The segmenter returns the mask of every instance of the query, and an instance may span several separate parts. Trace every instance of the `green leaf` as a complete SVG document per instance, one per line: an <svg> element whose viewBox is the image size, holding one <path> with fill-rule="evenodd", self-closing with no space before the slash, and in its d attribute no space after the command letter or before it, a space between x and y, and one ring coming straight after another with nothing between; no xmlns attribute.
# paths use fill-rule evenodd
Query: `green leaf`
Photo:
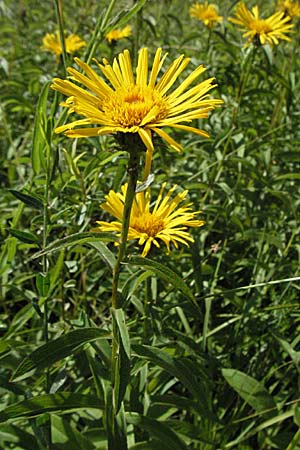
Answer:
<svg viewBox="0 0 300 450"><path fill-rule="evenodd" d="M16 419L32 418L49 412L66 413L81 409L102 409L103 407L99 399L94 396L90 396L69 392L60 392L60 393L40 395L17 403L9 406L3 410L0 411L0 422L5 422L9 420Z"/></svg>
<svg viewBox="0 0 300 450"><path fill-rule="evenodd" d="M94 450L95 446L86 438L82 432L77 430L69 421L52 413L51 418L52 434L52 438L55 450L57 447L66 450Z"/></svg>
<svg viewBox="0 0 300 450"><path fill-rule="evenodd" d="M192 292L181 277L173 271L165 266L155 261L146 258L138 257L133 257L129 259L130 264L136 265L145 269L150 270L160 278L169 283L175 288L180 291L183 295L195 305L198 309L199 307L194 296Z"/></svg>
<svg viewBox="0 0 300 450"><path fill-rule="evenodd" d="M35 370L49 367L56 362L65 358L70 355L81 346L86 343L94 341L98 339L104 339L110 337L110 333L109 331L96 328L86 328L72 331L52 341L45 344L34 351L20 363L12 377L12 381L19 381L28 378Z"/></svg>
<svg viewBox="0 0 300 450"><path fill-rule="evenodd" d="M9 231L11 235L15 237L22 242L30 244L37 244L39 247L40 245L39 240L36 236L31 233L22 231L12 228L10 228Z"/></svg>
<svg viewBox="0 0 300 450"><path fill-rule="evenodd" d="M147 1L148 0L140 0L135 2L134 6L129 9L123 9L120 14L116 15L107 28L105 28L104 32L107 33L111 30L117 26L119 28L123 27L123 26L133 18L144 5Z"/></svg>
<svg viewBox="0 0 300 450"><path fill-rule="evenodd" d="M36 279L36 284L38 291L40 297L47 297L50 287L50 274L48 273L45 275L41 273L38 273Z"/></svg>
<svg viewBox="0 0 300 450"><path fill-rule="evenodd" d="M99 253L102 259L108 266L111 270L111 272L114 268L116 263L116 259L114 255L103 242L99 241L94 241L96 242L87 242L87 245L96 249Z"/></svg>
<svg viewBox="0 0 300 450"><path fill-rule="evenodd" d="M39 174L41 165L44 166L44 149L48 144L46 140L46 125L47 117L46 110L49 87L52 81L48 81L44 86L40 95L37 107L34 121L33 136L33 141L31 157L32 165L35 174Z"/></svg>
<svg viewBox="0 0 300 450"><path fill-rule="evenodd" d="M123 309L119 308L119 309L112 308L111 310L113 315L115 319L120 333L121 339L124 349L125 352L128 358L129 360L130 358L130 339L128 331L126 324L125 317Z"/></svg>
<svg viewBox="0 0 300 450"><path fill-rule="evenodd" d="M11 192L17 199L22 201L22 202L28 206L39 210L43 210L44 206L42 201L38 198L31 195L20 192L16 190L10 189L9 192Z"/></svg>
<svg viewBox="0 0 300 450"><path fill-rule="evenodd" d="M291 345L285 340L274 333L272 333L275 338L280 344L284 350L288 353L296 367L298 368L299 367L300 359L300 353L299 351L295 351Z"/></svg>
<svg viewBox="0 0 300 450"><path fill-rule="evenodd" d="M7 448L9 443L13 443L15 448L19 448L23 450L31 450L36 448L36 440L34 436L30 434L16 426L9 424L5 424L7 425L2 424L0 432L0 446L2 443L2 448ZM6 444L6 447L3 447L4 443ZM18 444L21 447L17 447Z"/></svg>
<svg viewBox="0 0 300 450"><path fill-rule="evenodd" d="M121 407L123 399L125 395L127 386L129 381L130 373L130 339L127 327L126 327L124 311L121 309L115 309L113 308L111 309L114 321L114 326L116 326L119 332L119 350L116 359L115 363L116 365L114 373L115 383L115 387L113 393L114 402L115 406L115 412L117 413Z"/></svg>
<svg viewBox="0 0 300 450"><path fill-rule="evenodd" d="M255 379L237 370L233 369L222 369L222 373L225 379L232 388L257 412L261 412L276 408L276 404L273 398L262 384Z"/></svg>
<svg viewBox="0 0 300 450"><path fill-rule="evenodd" d="M164 448L170 450L186 450L187 448L183 442L181 441L176 433L160 421L133 413L126 415L128 423L135 425L144 430L149 434L151 438L156 439L161 443L163 443Z"/></svg>
<svg viewBox="0 0 300 450"><path fill-rule="evenodd" d="M82 244L88 244L99 241L116 241L117 237L113 234L97 232L80 232L57 240L53 242L49 245L43 250L33 255L32 259L40 258L40 257L67 247Z"/></svg>
<svg viewBox="0 0 300 450"><path fill-rule="evenodd" d="M110 387L107 389L106 400L106 426L107 432L108 450L127 450L127 432L126 419L123 405L118 413L114 409L114 404L112 396L112 391Z"/></svg>
<svg viewBox="0 0 300 450"><path fill-rule="evenodd" d="M192 396L195 406L197 400L197 410L200 415L214 421L216 420L211 411L209 398L210 396L209 390L207 386L207 376L200 366L194 361L184 357L176 358L171 356L167 352L152 346L133 344L132 347L133 352L138 356L145 359L162 368L172 376L177 378L188 389Z"/></svg>
<svg viewBox="0 0 300 450"><path fill-rule="evenodd" d="M283 180L299 180L300 178L300 174L298 173L287 173L280 175L276 176L276 180L274 181Z"/></svg>

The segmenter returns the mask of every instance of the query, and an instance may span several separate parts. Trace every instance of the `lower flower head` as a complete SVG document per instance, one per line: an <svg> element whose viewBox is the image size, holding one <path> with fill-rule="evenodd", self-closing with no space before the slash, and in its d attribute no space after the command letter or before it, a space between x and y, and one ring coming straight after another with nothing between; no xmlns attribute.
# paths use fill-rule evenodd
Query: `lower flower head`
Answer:
<svg viewBox="0 0 300 450"><path fill-rule="evenodd" d="M241 29L247 31L242 35L249 38L248 39L246 46L252 42L258 45L270 44L268 45L278 44L280 39L285 40L290 40L290 38L284 34L290 32L293 26L290 22L290 17L286 17L283 12L277 12L269 17L264 19L259 16L259 11L258 6L254 6L250 11L242 1L237 7L235 12L236 18L228 18L231 22L241 26Z"/></svg>
<svg viewBox="0 0 300 450"><path fill-rule="evenodd" d="M222 16L219 16L217 7L213 4L208 4L207 0L204 4L198 3L193 4L190 8L190 16L195 18L204 23L204 25L208 27L208 28L212 28L216 23L219 23L223 21L223 20Z"/></svg>
<svg viewBox="0 0 300 450"><path fill-rule="evenodd" d="M59 33L58 31L54 34L47 33L43 39L43 44L42 48L45 50L50 51L58 56L62 55L62 47ZM87 44L77 35L75 34L70 34L69 36L65 37L65 44L66 52L70 54L74 53Z"/></svg>
<svg viewBox="0 0 300 450"><path fill-rule="evenodd" d="M77 58L74 59L85 74L72 68L67 69L72 79L66 80L55 78L51 87L67 96L67 100L61 104L71 112L75 112L85 118L67 124L57 128L56 133L64 132L68 137L75 138L120 133L133 133L138 134L145 147L151 152L154 150L152 134L154 132L179 152L183 147L161 128L165 127L188 131L207 137L207 132L189 125L193 120L208 117L208 113L223 102L217 99L213 99L207 94L215 85L212 77L191 87L191 85L205 70L203 66L199 66L186 77L184 81L171 91L179 76L190 62L190 58L186 58L182 55L173 61L157 82L157 78L167 55L162 56L162 48L157 49L150 74L148 74L148 49L144 48L140 50L135 77L134 77L129 51L126 50L117 57L111 66L105 58L102 64L97 63L100 70L107 80L100 76L87 64ZM76 82L83 84L86 89L77 86Z"/></svg>
<svg viewBox="0 0 300 450"><path fill-rule="evenodd" d="M278 2L277 9L281 11L287 16L288 16L292 19L296 17L300 17L300 2L298 1L284 0L279 0Z"/></svg>
<svg viewBox="0 0 300 450"><path fill-rule="evenodd" d="M132 29L130 25L127 25L125 28L121 29L114 29L109 32L105 35L106 40L111 44L112 43L115 41L125 38L132 35Z"/></svg>
<svg viewBox="0 0 300 450"><path fill-rule="evenodd" d="M142 256L145 257L151 249L152 244L157 247L160 247L160 240L165 244L169 254L171 242L178 249L178 242L187 245L194 241L187 231L188 227L201 227L205 221L196 219L196 217L201 211L194 212L190 209L191 204L182 204L188 194L187 190L172 197L172 195L176 188L176 185L172 188L164 195L166 183L164 183L153 207L150 206L150 194L149 190L137 193L133 205L131 213L127 240L132 240L137 239L139 245L144 246ZM117 193L111 190L105 199L106 201L100 207L108 212L118 220L111 222L97 221L99 231L117 232L121 235L123 213L126 193L127 189L127 183L121 187L121 192Z"/></svg>

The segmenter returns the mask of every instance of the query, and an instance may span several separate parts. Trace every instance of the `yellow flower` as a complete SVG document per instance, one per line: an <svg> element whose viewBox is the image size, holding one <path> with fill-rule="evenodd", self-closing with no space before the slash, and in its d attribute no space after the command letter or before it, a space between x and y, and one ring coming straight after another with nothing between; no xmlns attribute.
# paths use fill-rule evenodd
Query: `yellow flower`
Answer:
<svg viewBox="0 0 300 450"><path fill-rule="evenodd" d="M47 33L43 39L43 44L42 48L45 50L50 51L58 56L62 55L62 48L59 33L58 31L54 34ZM70 54L74 53L81 48L87 44L77 35L75 34L70 34L69 36L65 38L65 42L66 52Z"/></svg>
<svg viewBox="0 0 300 450"><path fill-rule="evenodd" d="M215 24L217 22L222 22L223 20L222 16L219 16L217 7L213 4L208 4L207 0L204 4L197 3L193 4L190 8L190 16L195 18L204 23L204 25L208 27L208 28L212 28Z"/></svg>
<svg viewBox="0 0 300 450"><path fill-rule="evenodd" d="M131 240L138 239L138 244L144 246L142 256L145 257L150 250L152 244L160 248L159 240L165 244L169 254L171 242L178 249L178 242L187 245L194 241L187 231L187 227L199 227L203 225L204 221L195 219L195 216L201 211L191 212L190 203L179 206L185 199L188 193L187 189L171 198L176 186L172 187L163 198L166 182L162 186L154 206L150 209L150 195L149 190L137 193L134 200L131 213L129 229L127 240ZM118 220L111 222L97 221L98 226L97 230L112 232L117 231L119 236L121 233L123 212L127 187L127 183L121 187L121 193L117 193L111 190L105 198L106 202L101 205L101 208L108 212Z"/></svg>
<svg viewBox="0 0 300 450"><path fill-rule="evenodd" d="M298 1L294 2L290 0L279 0L278 5L278 9L283 12L291 18L298 17L300 17L300 2Z"/></svg>
<svg viewBox="0 0 300 450"><path fill-rule="evenodd" d="M114 41L116 41L127 37L131 35L132 33L132 29L130 25L127 25L125 28L121 29L114 29L107 33L105 37L107 41L111 44Z"/></svg>
<svg viewBox="0 0 300 450"><path fill-rule="evenodd" d="M202 65L198 67L188 75L186 79L171 92L171 88L191 60L183 55L175 59L157 82L157 78L167 54L162 57L162 48L157 49L149 79L148 78L148 48L142 48L139 54L136 76L134 79L129 50L125 51L115 58L112 67L105 58L102 64L98 63L98 67L109 82L109 84L88 65L76 57L75 60L79 67L84 71L85 75L73 68L68 68L72 81L55 78L51 87L67 96L67 100L62 105L86 118L55 128L56 133L64 132L68 137L75 138L102 135L114 133L137 133L148 150L153 151L152 131L156 133L178 151L182 150L182 146L160 128L167 127L189 131L208 138L208 132L181 123L190 123L193 119L206 118L209 112L223 102L217 99L211 99L207 94L215 85L212 77L190 88L191 83L206 70ZM82 83L87 90L76 85L74 81ZM74 130L77 125L81 127Z"/></svg>
<svg viewBox="0 0 300 450"><path fill-rule="evenodd" d="M259 17L259 13L258 6L254 6L251 11L247 8L243 2L237 6L235 13L237 18L229 18L230 21L242 27L242 29L247 31L242 35L249 38L246 44L248 46L251 42L262 45L267 44L278 44L280 39L289 40L291 39L284 34L290 32L293 25L290 22L290 17L285 17L283 12L277 12L265 19Z"/></svg>

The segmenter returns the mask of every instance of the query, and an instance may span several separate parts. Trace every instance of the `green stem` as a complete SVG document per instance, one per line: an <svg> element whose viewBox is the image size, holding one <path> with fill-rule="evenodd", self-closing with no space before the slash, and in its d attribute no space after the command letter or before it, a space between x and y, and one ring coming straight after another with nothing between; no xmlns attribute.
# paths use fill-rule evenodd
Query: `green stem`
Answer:
<svg viewBox="0 0 300 450"><path fill-rule="evenodd" d="M62 49L62 58L64 70L64 76L66 75L67 61L67 55L65 43L65 39L63 22L62 11L62 5L60 0L54 0L55 11L58 24L60 40Z"/></svg>
<svg viewBox="0 0 300 450"><path fill-rule="evenodd" d="M49 193L49 163L46 174L45 191L44 198L43 221L43 249L46 248L47 243L48 227L48 215ZM44 299L43 330L45 344L49 342L48 311L48 292ZM46 445L47 450L51 450L52 448L51 418L50 414L43 427L45 435ZM47 284L48 263L47 256L43 255L42 259L42 263L43 279ZM49 368L46 368L45 373L46 381L45 385L45 389L46 393L50 393L51 384L50 373Z"/></svg>
<svg viewBox="0 0 300 450"><path fill-rule="evenodd" d="M111 0L111 1L107 9L104 17L102 21L100 16L99 19L96 25L95 30L92 37L91 42L88 47L86 51L86 57L88 54L88 56L86 61L89 65L94 55L99 44L99 42L101 42L103 38L107 28L107 24L109 20L117 0Z"/></svg>
<svg viewBox="0 0 300 450"><path fill-rule="evenodd" d="M144 344L148 344L151 328L150 324L150 320L151 318L149 317L151 310L150 312L151 304L151 277L148 277L146 280L145 298L144 305L144 313L143 334L143 340Z"/></svg>
<svg viewBox="0 0 300 450"><path fill-rule="evenodd" d="M138 176L138 171L139 155L131 151L128 166L128 171L129 177L124 206L122 222L122 227L121 236L118 254L116 263L114 268L113 275L112 298L112 307L116 309L120 306L118 299L117 293L120 271L121 264L125 255L126 251L126 246L129 227L131 210L135 194Z"/></svg>
<svg viewBox="0 0 300 450"><path fill-rule="evenodd" d="M244 71L242 67L242 75L240 81L240 82L237 93L236 104L235 108L233 109L232 124L233 125L237 124L236 123L237 115L238 115L242 100L245 89L249 78L257 48L258 47L254 47L251 51L250 55L246 56L245 65Z"/></svg>
<svg viewBox="0 0 300 450"><path fill-rule="evenodd" d="M205 301L205 312L203 328L203 334L202 349L204 353L206 350L207 344L207 340L209 329L209 325L211 312L211 308L212 298L206 298ZM223 245L223 249L218 259L214 275L213 281L210 288L210 293L214 293L213 292L217 283L219 270L220 270L221 264L223 258L224 250L226 246L227 242L226 238Z"/></svg>
<svg viewBox="0 0 300 450"><path fill-rule="evenodd" d="M286 449L287 450L294 450L299 445L300 441L300 429L298 429L298 430L295 434L291 441Z"/></svg>
<svg viewBox="0 0 300 450"><path fill-rule="evenodd" d="M251 48L251 53L245 57L244 71L242 67L242 74L238 88L236 98L236 105L233 110L230 127L229 128L228 135L224 144L222 155L218 163L218 165L214 179L214 184L216 184L219 180L223 171L224 163L225 159L227 155L229 145L231 141L231 137L233 133L237 127L237 118L240 108L242 101L243 95L245 91L252 67L257 48L258 47ZM210 189L207 189L202 201L205 202L208 197L210 193Z"/></svg>
<svg viewBox="0 0 300 450"><path fill-rule="evenodd" d="M110 401L113 403L107 405L108 421L110 428L108 436L108 450L115 450L120 447L120 434L123 434L123 443L124 449L127 448L126 440L126 433L121 433L119 429L120 416L117 404L119 400L119 388L121 373L122 354L121 353L121 338L117 322L113 311L122 308L122 303L119 299L118 294L118 289L121 264L125 256L128 232L130 223L130 216L135 194L138 177L139 156L138 152L130 152L130 156L128 164L128 182L123 213L121 235L117 258L113 272L112 293L112 346L111 369L112 394Z"/></svg>

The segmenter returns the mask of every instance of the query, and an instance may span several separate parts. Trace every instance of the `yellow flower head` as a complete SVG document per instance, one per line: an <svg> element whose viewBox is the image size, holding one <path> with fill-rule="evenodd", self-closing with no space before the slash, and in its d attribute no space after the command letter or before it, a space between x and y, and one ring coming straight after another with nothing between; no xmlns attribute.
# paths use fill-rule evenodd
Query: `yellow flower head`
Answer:
<svg viewBox="0 0 300 450"><path fill-rule="evenodd" d="M279 0L278 3L278 9L291 18L300 17L300 3L299 1L283 0Z"/></svg>
<svg viewBox="0 0 300 450"><path fill-rule="evenodd" d="M293 25L290 22L290 17L285 17L283 12L277 12L265 19L259 17L259 13L258 6L254 6L250 11L242 1L237 7L235 12L236 18L229 18L230 21L242 27L242 29L247 31L242 35L249 38L246 44L247 46L252 42L260 45L269 44L279 44L279 39L290 40L290 38L284 34L290 32Z"/></svg>
<svg viewBox="0 0 300 450"><path fill-rule="evenodd" d="M167 127L189 131L207 137L208 133L204 131L182 123L190 123L193 119L206 118L208 113L223 102L217 99L211 99L207 93L215 86L212 77L192 87L190 86L205 70L204 66L199 66L187 76L185 80L170 92L177 79L189 63L190 58L186 58L182 55L176 58L157 82L157 78L167 54L162 57L162 48L157 49L150 74L148 79L148 49L144 48L140 50L135 78L133 73L129 51L126 50L117 57L111 66L105 58L103 64L97 63L100 70L107 79L109 84L87 64L75 57L75 61L86 75L72 68L67 68L71 76L71 80L54 79L51 87L67 96L67 100L62 105L86 118L56 128L56 133L64 132L68 137L75 138L102 135L114 133L137 133L148 150L153 151L152 131L156 133L178 151L182 150L181 145L171 138L162 128ZM83 83L87 90L76 85L73 81Z"/></svg>
<svg viewBox="0 0 300 450"><path fill-rule="evenodd" d="M58 56L62 55L62 46L58 30L55 34L48 33L44 36L43 40L43 44L42 48L45 50L50 51ZM77 34L71 34L65 38L65 45L67 53L72 54L79 50L81 48L87 44L82 40Z"/></svg>
<svg viewBox="0 0 300 450"><path fill-rule="evenodd" d="M208 28L212 28L217 22L222 22L223 20L222 16L219 16L217 6L213 4L208 4L207 0L204 4L197 3L193 4L190 8L190 16L195 18L204 23L204 25L208 27Z"/></svg>
<svg viewBox="0 0 300 450"><path fill-rule="evenodd" d="M114 41L116 41L127 37L132 35L132 29L130 25L127 25L125 28L121 29L114 29L109 32L105 35L106 40L111 44Z"/></svg>
<svg viewBox="0 0 300 450"><path fill-rule="evenodd" d="M187 245L194 241L187 231L187 227L199 227L203 225L204 221L195 219L196 215L201 211L191 212L190 203L179 206L185 199L188 193L187 189L171 198L176 186L170 189L164 197L163 195L166 185L164 182L154 206L150 209L150 195L149 190L137 193L135 197L131 213L129 229L127 240L132 240L137 239L139 245L144 246L142 256L145 257L150 250L152 244L160 248L160 240L167 246L167 253L169 253L171 243L178 249L178 242ZM121 187L121 193L117 193L111 190L105 198L106 202L100 207L108 212L118 220L110 222L97 221L99 231L117 232L121 235L123 212L127 187L127 183Z"/></svg>

